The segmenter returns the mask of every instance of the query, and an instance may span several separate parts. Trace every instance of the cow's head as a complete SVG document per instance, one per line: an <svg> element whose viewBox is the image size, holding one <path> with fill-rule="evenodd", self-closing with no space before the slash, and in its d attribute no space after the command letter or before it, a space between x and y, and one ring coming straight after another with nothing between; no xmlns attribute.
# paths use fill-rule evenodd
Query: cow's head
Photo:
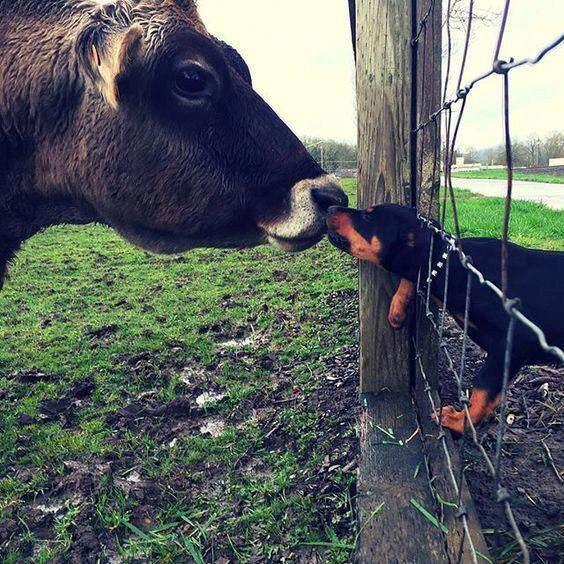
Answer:
<svg viewBox="0 0 564 564"><path fill-rule="evenodd" d="M191 0L123 0L97 7L76 39L81 72L85 78L85 93L77 124L79 138L75 138L61 167L72 173L74 189L97 211L101 218L137 245L158 252L177 252L199 246L251 246L268 241L288 251L300 251L319 241L325 230L325 213L331 205L344 205L347 199L334 178L325 174L290 130L252 88L249 69L235 50L208 34Z"/></svg>

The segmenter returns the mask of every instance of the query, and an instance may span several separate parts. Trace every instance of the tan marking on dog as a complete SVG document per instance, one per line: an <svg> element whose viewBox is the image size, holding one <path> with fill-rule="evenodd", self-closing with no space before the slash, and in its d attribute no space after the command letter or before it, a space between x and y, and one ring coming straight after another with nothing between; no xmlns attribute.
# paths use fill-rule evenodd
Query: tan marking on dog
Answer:
<svg viewBox="0 0 564 564"><path fill-rule="evenodd" d="M388 317L388 322L393 329L400 329L403 325L407 317L407 313L409 305L415 294L415 284L409 280L401 279L400 283L392 299L389 310Z"/></svg>
<svg viewBox="0 0 564 564"><path fill-rule="evenodd" d="M382 246L378 238L374 235L369 242L355 230L351 217L348 213L340 213L331 217L331 226L337 233L348 240L350 245L350 253L361 260L367 261L377 265L380 265L380 254Z"/></svg>
<svg viewBox="0 0 564 564"><path fill-rule="evenodd" d="M487 390L477 388L472 391L470 399L471 404L469 408L470 419L475 426L493 414L500 403L500 397L499 393L492 401L489 397ZM464 410L458 412L451 406L442 407L440 414L440 422L442 426L449 429L454 432L463 434L466 423L466 418Z"/></svg>

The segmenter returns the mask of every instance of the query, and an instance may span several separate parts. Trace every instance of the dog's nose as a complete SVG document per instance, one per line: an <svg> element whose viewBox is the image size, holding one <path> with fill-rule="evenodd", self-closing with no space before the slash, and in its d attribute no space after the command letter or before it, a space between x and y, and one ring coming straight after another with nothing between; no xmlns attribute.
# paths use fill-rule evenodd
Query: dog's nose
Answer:
<svg viewBox="0 0 564 564"><path fill-rule="evenodd" d="M331 205L327 210L327 216L329 217L333 216L337 214L345 208L342 206Z"/></svg>
<svg viewBox="0 0 564 564"><path fill-rule="evenodd" d="M338 206L330 206L327 211L326 216L326 224L328 228L334 230L338 229L340 221L340 214L345 208Z"/></svg>
<svg viewBox="0 0 564 564"><path fill-rule="evenodd" d="M348 206L348 196L337 186L330 186L328 187L316 187L312 189L312 195L314 200L323 212L327 212L333 206Z"/></svg>

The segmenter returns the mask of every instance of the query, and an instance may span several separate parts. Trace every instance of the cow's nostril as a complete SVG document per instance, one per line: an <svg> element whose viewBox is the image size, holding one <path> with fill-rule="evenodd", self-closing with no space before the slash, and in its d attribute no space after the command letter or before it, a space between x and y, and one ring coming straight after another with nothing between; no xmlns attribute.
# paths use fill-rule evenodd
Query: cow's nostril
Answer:
<svg viewBox="0 0 564 564"><path fill-rule="evenodd" d="M311 189L313 198L320 208L326 213L331 206L342 206L346 207L348 204L348 198L343 191L336 187L320 187Z"/></svg>

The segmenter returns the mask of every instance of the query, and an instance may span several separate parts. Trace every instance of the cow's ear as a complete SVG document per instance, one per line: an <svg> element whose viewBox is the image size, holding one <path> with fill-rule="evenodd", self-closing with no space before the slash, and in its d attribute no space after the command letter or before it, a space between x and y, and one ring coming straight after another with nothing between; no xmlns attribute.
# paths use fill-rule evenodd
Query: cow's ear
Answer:
<svg viewBox="0 0 564 564"><path fill-rule="evenodd" d="M135 24L112 41L112 38L105 38L103 42L95 41L90 42L86 55L90 73L105 99L116 110L120 102L121 89L142 60L144 48L144 32L140 25Z"/></svg>

